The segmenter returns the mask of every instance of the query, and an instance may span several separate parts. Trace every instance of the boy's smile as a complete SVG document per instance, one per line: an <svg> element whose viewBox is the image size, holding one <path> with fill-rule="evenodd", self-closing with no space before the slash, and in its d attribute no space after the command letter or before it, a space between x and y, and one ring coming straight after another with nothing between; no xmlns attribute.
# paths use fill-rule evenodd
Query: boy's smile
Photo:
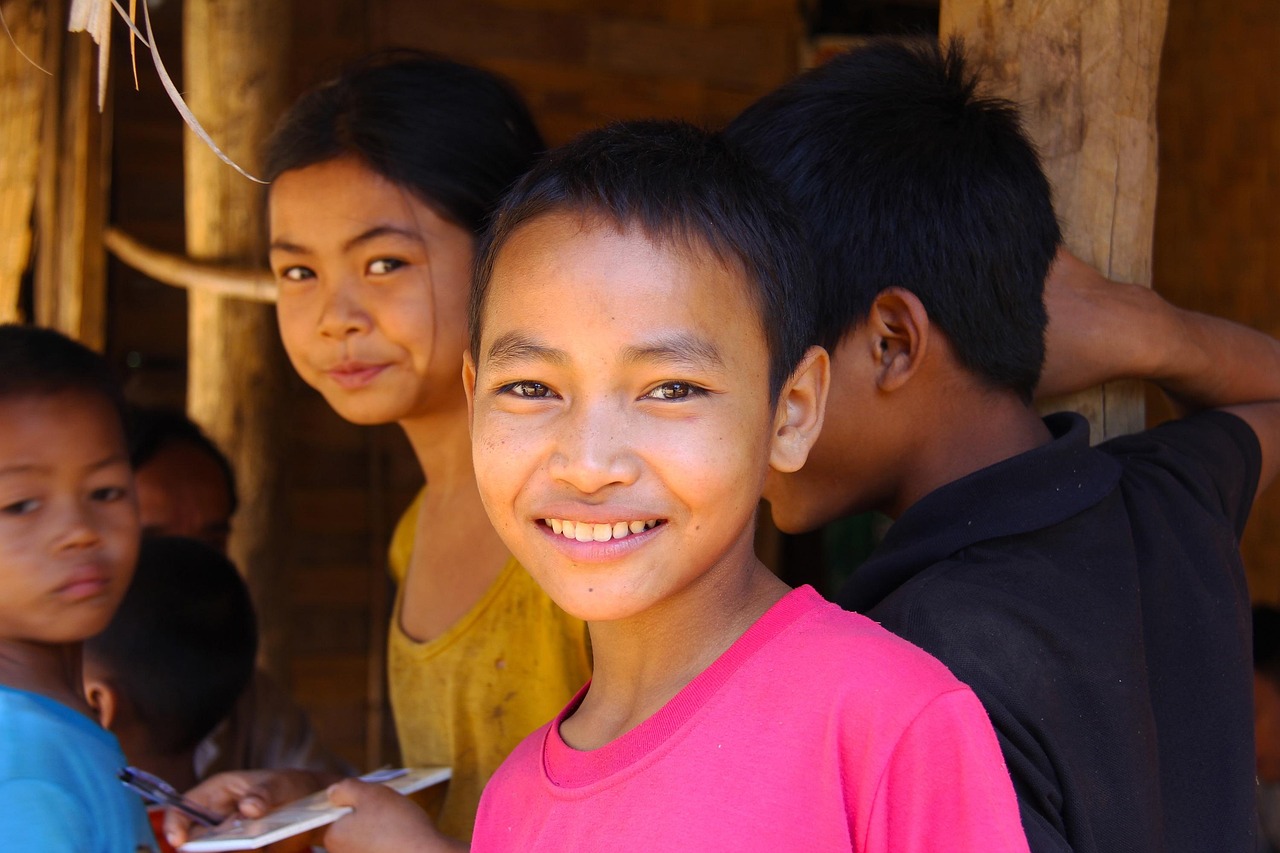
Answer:
<svg viewBox="0 0 1280 853"><path fill-rule="evenodd" d="M594 621L624 619L671 600L739 581L758 566L753 550L753 519L770 455L775 416L769 389L769 363L763 330L741 274L697 243L656 244L635 227L621 232L613 223L578 214L552 213L523 224L498 253L484 310L478 365L465 368L473 407L473 446L477 480L488 513L513 552L559 605L575 616Z"/></svg>
<svg viewBox="0 0 1280 853"><path fill-rule="evenodd" d="M6 640L54 644L77 642L103 630L128 586L138 546L139 526L132 476L118 417L107 401L81 391L0 401L0 636Z"/></svg>

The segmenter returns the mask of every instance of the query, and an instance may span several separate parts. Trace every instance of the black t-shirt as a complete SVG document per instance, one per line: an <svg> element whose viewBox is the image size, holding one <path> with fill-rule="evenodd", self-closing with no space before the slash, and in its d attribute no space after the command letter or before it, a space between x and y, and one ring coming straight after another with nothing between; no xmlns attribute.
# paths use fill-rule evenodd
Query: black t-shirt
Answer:
<svg viewBox="0 0 1280 853"><path fill-rule="evenodd" d="M1261 448L1247 423L1224 412L1206 412L1089 448L1087 421L1071 412L1046 417L1053 442L943 486L908 508L838 598L936 656L973 689L989 711L1014 782L1032 851L1253 851L1255 828L1250 607L1238 545L1258 483Z"/></svg>

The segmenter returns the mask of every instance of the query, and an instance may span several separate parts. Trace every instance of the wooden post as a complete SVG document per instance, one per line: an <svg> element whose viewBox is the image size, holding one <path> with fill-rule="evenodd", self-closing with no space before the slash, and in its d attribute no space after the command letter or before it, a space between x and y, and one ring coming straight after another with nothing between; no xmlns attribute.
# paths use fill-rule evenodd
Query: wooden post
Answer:
<svg viewBox="0 0 1280 853"><path fill-rule="evenodd" d="M271 307L189 291L189 331L188 406L190 414L230 456L238 476L241 504L234 523L230 552L249 582L260 615L262 664L282 680L288 675L285 642L287 615L280 546L285 521L279 512L278 475L282 456L276 423L281 419L283 357ZM184 7L183 81L189 105L209 133L228 155L251 172L258 172L260 149L281 108L288 4L258 0L187 0ZM185 138L186 233L188 254L193 258L247 265L260 263L265 255L264 188L234 172L188 131Z"/></svg>
<svg viewBox="0 0 1280 853"><path fill-rule="evenodd" d="M941 0L941 36L961 35L966 41L971 59L981 68L994 93L1020 104L1028 131L1037 144L1054 190L1055 204L1069 249L1113 279L1150 284L1156 186L1156 98L1161 51L1167 14L1167 0L1043 0L1033 3L1010 3L1003 0ZM1111 383L1072 397L1064 404L1089 416L1095 441L1144 428L1143 391L1139 382Z"/></svg>
<svg viewBox="0 0 1280 853"><path fill-rule="evenodd" d="M57 77L51 77L31 63L38 63L56 74L58 65L45 62L46 30L51 29L47 4L41 0L7 0L0 5L14 42L0 47L0 116L4 117L0 130L0 150L5 154L0 159L0 323L22 320L19 304L21 281L29 260L32 242L31 224L41 147L36 141L39 137L46 89L57 89Z"/></svg>

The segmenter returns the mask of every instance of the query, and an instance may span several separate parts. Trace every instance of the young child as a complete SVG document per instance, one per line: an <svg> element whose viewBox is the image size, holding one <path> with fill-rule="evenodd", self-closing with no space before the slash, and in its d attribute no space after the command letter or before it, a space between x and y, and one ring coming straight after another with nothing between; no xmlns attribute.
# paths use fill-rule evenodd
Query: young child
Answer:
<svg viewBox="0 0 1280 853"><path fill-rule="evenodd" d="M798 207L820 274L802 287L817 296L818 341L832 352L832 388L823 432L803 469L772 475L764 491L780 529L799 532L849 513L878 508L897 519L880 548L856 573L838 599L935 655L978 694L991 716L1012 775L1032 849L1050 851L1191 851L1252 849L1254 793L1247 592L1237 544L1256 491L1273 479L1280 446L1280 405L1280 377L1280 346L1270 338L1229 323L1174 309L1145 288L1108 283L1068 256L1060 259L1046 294L1044 282L1060 240L1047 182L1012 105L979 97L958 50L879 43L836 58L748 108L727 133L782 183ZM1150 377L1190 408L1222 407L1090 448L1087 422L1070 412L1041 419L1031 404L1033 392L1064 392L1127 376Z"/></svg>
<svg viewBox="0 0 1280 853"><path fill-rule="evenodd" d="M112 621L105 630L84 643L85 695L103 727L115 733L131 765L160 777L181 790L197 782L196 747L229 712L253 675L257 643L257 623L247 587L228 558L197 540L177 537L144 537L132 583Z"/></svg>
<svg viewBox="0 0 1280 853"><path fill-rule="evenodd" d="M0 838L5 849L105 853L154 851L154 840L139 798L123 787L115 775L126 764L115 737L97 725L83 696L80 674L81 643L107 626L130 581L138 546L139 527L123 424L123 401L107 366L96 354L51 330L0 325L0 739Z"/></svg>
<svg viewBox="0 0 1280 853"><path fill-rule="evenodd" d="M933 659L862 618L825 602L810 588L789 591L754 555L754 516L767 471L799 468L821 424L827 377L826 353L807 343L809 311L795 280L811 273L797 228L770 183L716 138L686 125L654 122L612 126L549 154L509 195L480 256L472 305L472 344L463 374L470 398L476 476L487 511L504 540L554 601L590 626L595 668L592 681L556 718L521 743L486 787L472 840L475 851L716 850L1000 851L1025 849L1012 791L988 722L976 698ZM346 835L362 827L366 850L429 848L377 844L391 827L389 798L345 782L330 797L356 805Z"/></svg>
<svg viewBox="0 0 1280 853"><path fill-rule="evenodd" d="M468 839L483 784L516 744L555 713L590 676L590 660L584 623L559 609L512 556L484 514L472 470L465 395L458 380L467 343L466 303L476 243L501 195L530 166L543 144L526 108L511 87L489 73L432 56L400 51L372 58L304 96L286 113L268 145L270 262L280 286L277 310L283 343L297 372L344 418L358 424L398 423L409 439L428 485L398 525L391 549L392 574L399 584L388 639L388 682L402 758L407 765L451 765L454 773L438 811L438 825L447 835ZM241 776L213 781L190 794L214 810L256 815L307 790L274 778ZM186 838L185 820L171 814L174 841Z"/></svg>

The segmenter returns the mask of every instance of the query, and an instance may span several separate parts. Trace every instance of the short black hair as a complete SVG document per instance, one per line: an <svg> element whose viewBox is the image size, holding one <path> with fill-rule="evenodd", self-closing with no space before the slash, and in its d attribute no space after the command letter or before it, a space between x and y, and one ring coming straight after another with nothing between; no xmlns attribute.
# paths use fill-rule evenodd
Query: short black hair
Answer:
<svg viewBox="0 0 1280 853"><path fill-rule="evenodd" d="M213 459L224 476L230 500L230 510L233 515L238 507L237 482L233 466L223 451L204 433L202 429L183 412L172 409L155 407L131 406L128 412L128 429L130 464L136 472L162 450L172 445L185 444L195 447Z"/></svg>
<svg viewBox="0 0 1280 853"><path fill-rule="evenodd" d="M257 646L256 619L247 586L229 559L200 541L179 537L145 537L141 543L138 562L131 584L107 629L84 643L85 654L105 669L111 682L127 699L150 737L153 748L163 754L174 754L193 748L229 713L252 676Z"/></svg>
<svg viewBox="0 0 1280 853"><path fill-rule="evenodd" d="M1046 313L1043 303L1043 284L1061 239L1047 179L1013 103L977 95L977 78L966 68L962 44L953 40L947 47L882 39L839 55L756 102L731 123L726 133L784 186L798 209L817 262L818 342L830 348L866 320L875 297L887 288L899 286L916 294L967 370L1029 401L1043 366Z"/></svg>
<svg viewBox="0 0 1280 853"><path fill-rule="evenodd" d="M353 155L382 177L413 192L419 200L478 237L503 193L527 170L544 145L525 103L511 85L492 73L420 51L389 49L362 59L333 80L305 93L285 113L265 146L265 177L272 181L282 173Z"/></svg>
<svg viewBox="0 0 1280 853"><path fill-rule="evenodd" d="M535 218L564 211L599 217L621 228L636 226L654 243L710 250L720 262L737 266L743 273L769 349L771 394L776 395L803 357L812 336L810 326L814 313L808 302L811 263L793 211L767 175L717 135L679 121L634 121L617 123L586 133L546 155L514 188L501 207L479 251L469 315L472 357L478 359L482 314L496 257L517 229Z"/></svg>
<svg viewBox="0 0 1280 853"><path fill-rule="evenodd" d="M1253 636L1253 664L1255 672L1270 679L1280 688L1280 611L1273 606L1260 604L1253 607L1252 614Z"/></svg>
<svg viewBox="0 0 1280 853"><path fill-rule="evenodd" d="M91 349L52 329L18 324L0 324L0 400L28 397L42 397L71 392L95 395L107 401L118 416L122 434L126 424L125 403L121 388L106 361Z"/></svg>

